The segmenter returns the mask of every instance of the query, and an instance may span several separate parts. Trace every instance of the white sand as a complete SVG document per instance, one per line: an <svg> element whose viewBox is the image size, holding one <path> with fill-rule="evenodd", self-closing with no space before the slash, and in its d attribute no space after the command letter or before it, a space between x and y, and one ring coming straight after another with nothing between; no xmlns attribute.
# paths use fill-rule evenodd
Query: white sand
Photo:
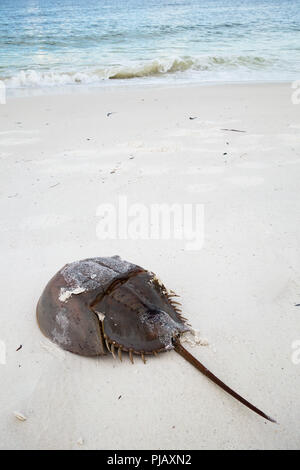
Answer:
<svg viewBox="0 0 300 470"><path fill-rule="evenodd" d="M166 88L114 88L84 93L8 99L7 105L0 105L1 206L1 303L0 340L6 343L6 365L0 365L0 447L4 449L139 449L143 448L178 449L300 448L300 409L299 404L300 366L292 363L292 343L300 337L300 281L299 231L300 225L300 105L292 105L290 84L261 84ZM45 339L35 323L35 306L44 286L53 274L66 263L81 258L116 254L152 270L182 297L183 310L192 324L209 341L209 346L188 348L222 379L281 424L267 423L220 390L173 351L148 360L146 366L138 359L133 367L127 358L121 364L111 358L87 359L64 352ZM98 205L116 201L119 195L127 195L129 203L202 203L205 207L205 243L201 251L187 251L183 240L99 240L96 235ZM247 133L222 131L223 127L242 129ZM24 422L16 418L16 414L27 418Z"/></svg>

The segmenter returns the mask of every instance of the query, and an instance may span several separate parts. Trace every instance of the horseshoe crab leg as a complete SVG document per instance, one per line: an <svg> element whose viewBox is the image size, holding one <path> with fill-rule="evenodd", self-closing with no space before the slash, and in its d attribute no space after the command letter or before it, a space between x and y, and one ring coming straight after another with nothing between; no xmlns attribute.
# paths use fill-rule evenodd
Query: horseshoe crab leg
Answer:
<svg viewBox="0 0 300 470"><path fill-rule="evenodd" d="M224 383L211 372L192 355L184 348L178 339L175 339L174 342L175 351L179 354L192 365L225 391L240 402L253 411L264 418L271 422L276 423L274 419L267 415L238 394Z"/></svg>

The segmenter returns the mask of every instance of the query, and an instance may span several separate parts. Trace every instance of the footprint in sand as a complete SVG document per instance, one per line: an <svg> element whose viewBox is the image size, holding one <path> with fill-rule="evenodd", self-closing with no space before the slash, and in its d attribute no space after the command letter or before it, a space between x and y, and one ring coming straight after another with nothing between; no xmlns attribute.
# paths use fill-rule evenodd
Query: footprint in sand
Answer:
<svg viewBox="0 0 300 470"><path fill-rule="evenodd" d="M85 149L77 150L79 149L76 149L72 150L66 150L55 155L59 158L64 157L70 157L81 158L85 159L88 156L92 156L96 154L98 150L94 149Z"/></svg>
<svg viewBox="0 0 300 470"><path fill-rule="evenodd" d="M193 193L199 193L208 192L212 191L216 189L216 185L208 183L202 183L198 184L188 185L187 190L188 192Z"/></svg>
<svg viewBox="0 0 300 470"><path fill-rule="evenodd" d="M206 167L188 167L185 172L188 175L200 174L205 175L214 175L223 173L225 170L225 168L221 166L208 166Z"/></svg>
<svg viewBox="0 0 300 470"><path fill-rule="evenodd" d="M208 167L199 168L197 171L197 173L207 175L212 175L224 173L225 169L223 166L206 166Z"/></svg>
<svg viewBox="0 0 300 470"><path fill-rule="evenodd" d="M14 130L10 131L4 131L0 132L0 145L7 146L24 145L28 144L32 144L40 141L40 138L35 135L37 135L39 131L38 130L28 131L17 130Z"/></svg>
<svg viewBox="0 0 300 470"><path fill-rule="evenodd" d="M71 216L65 216L65 215L49 213L50 214L44 214L36 216L32 216L24 218L20 223L20 228L23 230L36 230L53 228L63 224L72 220Z"/></svg>
<svg viewBox="0 0 300 470"><path fill-rule="evenodd" d="M255 169L253 170L260 169L264 169L269 167L269 165L261 162L249 161L250 162L245 162L237 164L236 166L240 168L251 169Z"/></svg>
<svg viewBox="0 0 300 470"><path fill-rule="evenodd" d="M240 187L252 187L257 186L264 183L264 178L259 176L255 177L256 176L237 176L235 177L226 178L226 181Z"/></svg>

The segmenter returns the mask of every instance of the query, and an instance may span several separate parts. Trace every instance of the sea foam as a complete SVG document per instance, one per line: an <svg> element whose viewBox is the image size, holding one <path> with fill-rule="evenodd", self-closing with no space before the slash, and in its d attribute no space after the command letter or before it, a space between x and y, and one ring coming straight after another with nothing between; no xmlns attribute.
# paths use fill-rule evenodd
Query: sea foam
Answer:
<svg viewBox="0 0 300 470"><path fill-rule="evenodd" d="M83 84L87 85L100 83L106 80L127 80L137 78L142 78L162 76L170 76L175 75L180 78L180 74L184 72L210 72L227 71L240 68L256 70L254 69L265 68L272 65L271 61L258 56L240 56L232 57L209 56L205 57L178 57L167 59L161 59L149 60L116 66L88 69L81 71L59 71L23 70L3 80L8 88L33 87L49 87L65 85L72 85Z"/></svg>

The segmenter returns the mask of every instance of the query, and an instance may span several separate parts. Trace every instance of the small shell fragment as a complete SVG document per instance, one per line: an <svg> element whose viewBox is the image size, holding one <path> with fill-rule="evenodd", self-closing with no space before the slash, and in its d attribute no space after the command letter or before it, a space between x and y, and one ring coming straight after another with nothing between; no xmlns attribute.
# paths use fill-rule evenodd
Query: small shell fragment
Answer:
<svg viewBox="0 0 300 470"><path fill-rule="evenodd" d="M17 411L14 411L14 415L18 420L22 421L26 421L27 419L27 417L23 414Z"/></svg>

